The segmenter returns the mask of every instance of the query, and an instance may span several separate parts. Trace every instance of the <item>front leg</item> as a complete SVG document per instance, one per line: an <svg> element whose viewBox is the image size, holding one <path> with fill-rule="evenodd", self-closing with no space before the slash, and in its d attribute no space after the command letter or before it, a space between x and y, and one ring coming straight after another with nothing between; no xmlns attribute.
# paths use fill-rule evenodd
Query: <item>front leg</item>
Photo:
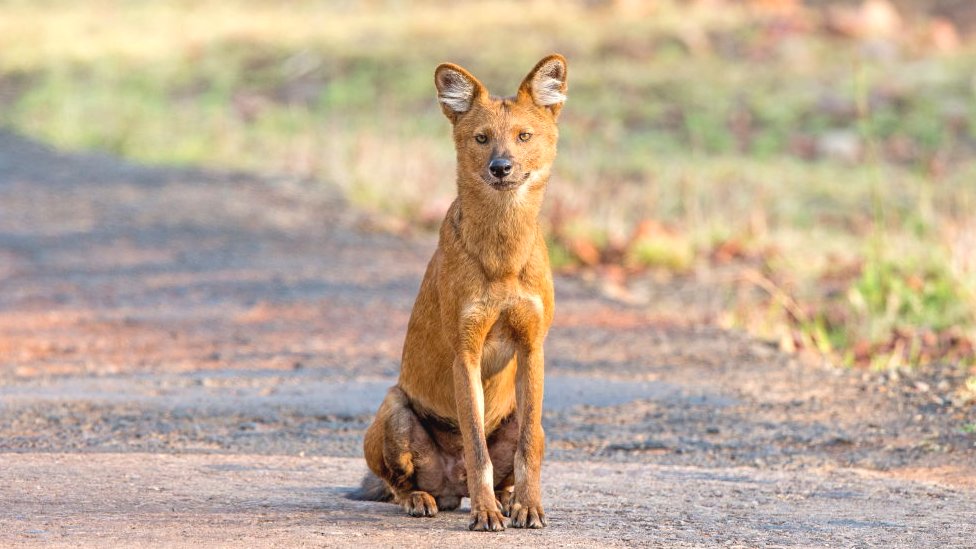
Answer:
<svg viewBox="0 0 976 549"><path fill-rule="evenodd" d="M464 459L467 472L467 481L471 505L471 521L469 525L470 530L500 531L505 529L504 519L497 506L493 486L493 469L489 455L484 426L484 396L480 364L480 352L461 352L453 365L455 396L460 430L462 435Z"/></svg>
<svg viewBox="0 0 976 549"><path fill-rule="evenodd" d="M547 526L547 521L541 502L540 476L545 443L542 425L542 411L544 376L544 358L541 341L526 345L519 351L516 382L517 412L519 431L514 465L515 483L510 510L511 526L517 528L541 528Z"/></svg>

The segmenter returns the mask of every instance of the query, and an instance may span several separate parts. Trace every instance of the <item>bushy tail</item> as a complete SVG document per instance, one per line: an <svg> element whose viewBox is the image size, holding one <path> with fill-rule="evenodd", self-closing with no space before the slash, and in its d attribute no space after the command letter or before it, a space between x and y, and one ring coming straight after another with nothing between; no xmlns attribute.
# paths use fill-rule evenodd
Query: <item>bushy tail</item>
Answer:
<svg viewBox="0 0 976 549"><path fill-rule="evenodd" d="M384 481L371 472L367 472L363 479L359 488L349 493L346 497L351 500L372 501L393 502L393 495Z"/></svg>

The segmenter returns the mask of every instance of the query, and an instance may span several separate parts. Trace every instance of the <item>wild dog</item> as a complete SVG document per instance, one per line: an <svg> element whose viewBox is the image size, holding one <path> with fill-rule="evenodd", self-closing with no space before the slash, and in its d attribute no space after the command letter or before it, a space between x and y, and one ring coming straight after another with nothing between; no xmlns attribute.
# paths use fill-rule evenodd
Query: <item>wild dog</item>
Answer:
<svg viewBox="0 0 976 549"><path fill-rule="evenodd" d="M503 514L516 528L540 528L548 525L541 501L540 473L545 444L542 423L544 340L553 319L554 295L548 252L538 218L557 148L557 119L567 95L567 67L564 57L554 54L542 59L523 80L514 97L491 97L484 85L462 67L447 63L437 66L434 77L440 107L452 125L457 157L457 196L441 224L438 247L428 265L408 325L398 383L390 389L365 437L364 452L370 470L355 498L398 502L412 516L427 517L459 507L462 497L471 497L470 530L499 531L505 528Z"/></svg>

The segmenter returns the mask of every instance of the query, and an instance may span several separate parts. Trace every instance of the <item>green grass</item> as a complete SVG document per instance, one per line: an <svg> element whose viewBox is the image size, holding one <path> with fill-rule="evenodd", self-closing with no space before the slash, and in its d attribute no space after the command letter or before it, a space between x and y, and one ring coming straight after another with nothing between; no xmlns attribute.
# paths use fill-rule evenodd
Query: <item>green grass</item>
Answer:
<svg viewBox="0 0 976 549"><path fill-rule="evenodd" d="M279 5L248 0L147 2L116 0L26 2L0 0L0 123L66 149L107 151L142 162L290 174L338 185L358 207L412 220L452 196L454 163L448 124L435 103L431 72L437 63L450 60L468 67L497 93L509 94L538 57L557 50L569 58L570 93L561 122L560 154L547 203L558 205L580 237L611 247L627 240L641 221L656 220L674 228L674 235L641 238L619 256L630 265L689 271L718 239L745 239L776 251L774 278L788 278L790 298L814 308L843 302L842 324L815 310L803 326L812 336L842 350L863 339L879 341L901 328L944 330L957 325L972 334L974 274L967 246L954 246L946 235L971 230L976 198L976 49L971 43L955 53L934 52L895 39L896 56L872 56L863 43L816 30L781 31L765 17L735 3L722 11L662 0L648 14L578 3L378 2L365 9L308 0ZM824 298L819 276L836 265L861 261L863 268L840 295ZM571 247L554 240L553 263L560 266L576 262ZM880 233L889 254L878 258L870 245Z"/></svg>

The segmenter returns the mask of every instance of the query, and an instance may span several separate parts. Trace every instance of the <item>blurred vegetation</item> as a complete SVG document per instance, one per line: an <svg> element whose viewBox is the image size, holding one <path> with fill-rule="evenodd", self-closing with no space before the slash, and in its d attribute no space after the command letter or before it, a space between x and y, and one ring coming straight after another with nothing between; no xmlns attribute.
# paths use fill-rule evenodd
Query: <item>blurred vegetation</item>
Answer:
<svg viewBox="0 0 976 549"><path fill-rule="evenodd" d="M753 1L397 2L122 1L0 0L0 124L68 149L103 150L142 162L204 166L286 174L338 184L356 205L411 227L434 227L453 196L454 159L447 124L434 101L432 69L441 60L466 65L496 93L511 94L526 71L545 53L560 51L570 60L570 98L561 121L560 153L546 210L554 264L567 270L586 269L632 277L649 269L689 277L706 268L736 271L723 323L779 339L786 349L811 348L849 364L891 366L941 361L972 363L976 305L976 46L966 33L976 15L966 2L847 2Z"/></svg>

